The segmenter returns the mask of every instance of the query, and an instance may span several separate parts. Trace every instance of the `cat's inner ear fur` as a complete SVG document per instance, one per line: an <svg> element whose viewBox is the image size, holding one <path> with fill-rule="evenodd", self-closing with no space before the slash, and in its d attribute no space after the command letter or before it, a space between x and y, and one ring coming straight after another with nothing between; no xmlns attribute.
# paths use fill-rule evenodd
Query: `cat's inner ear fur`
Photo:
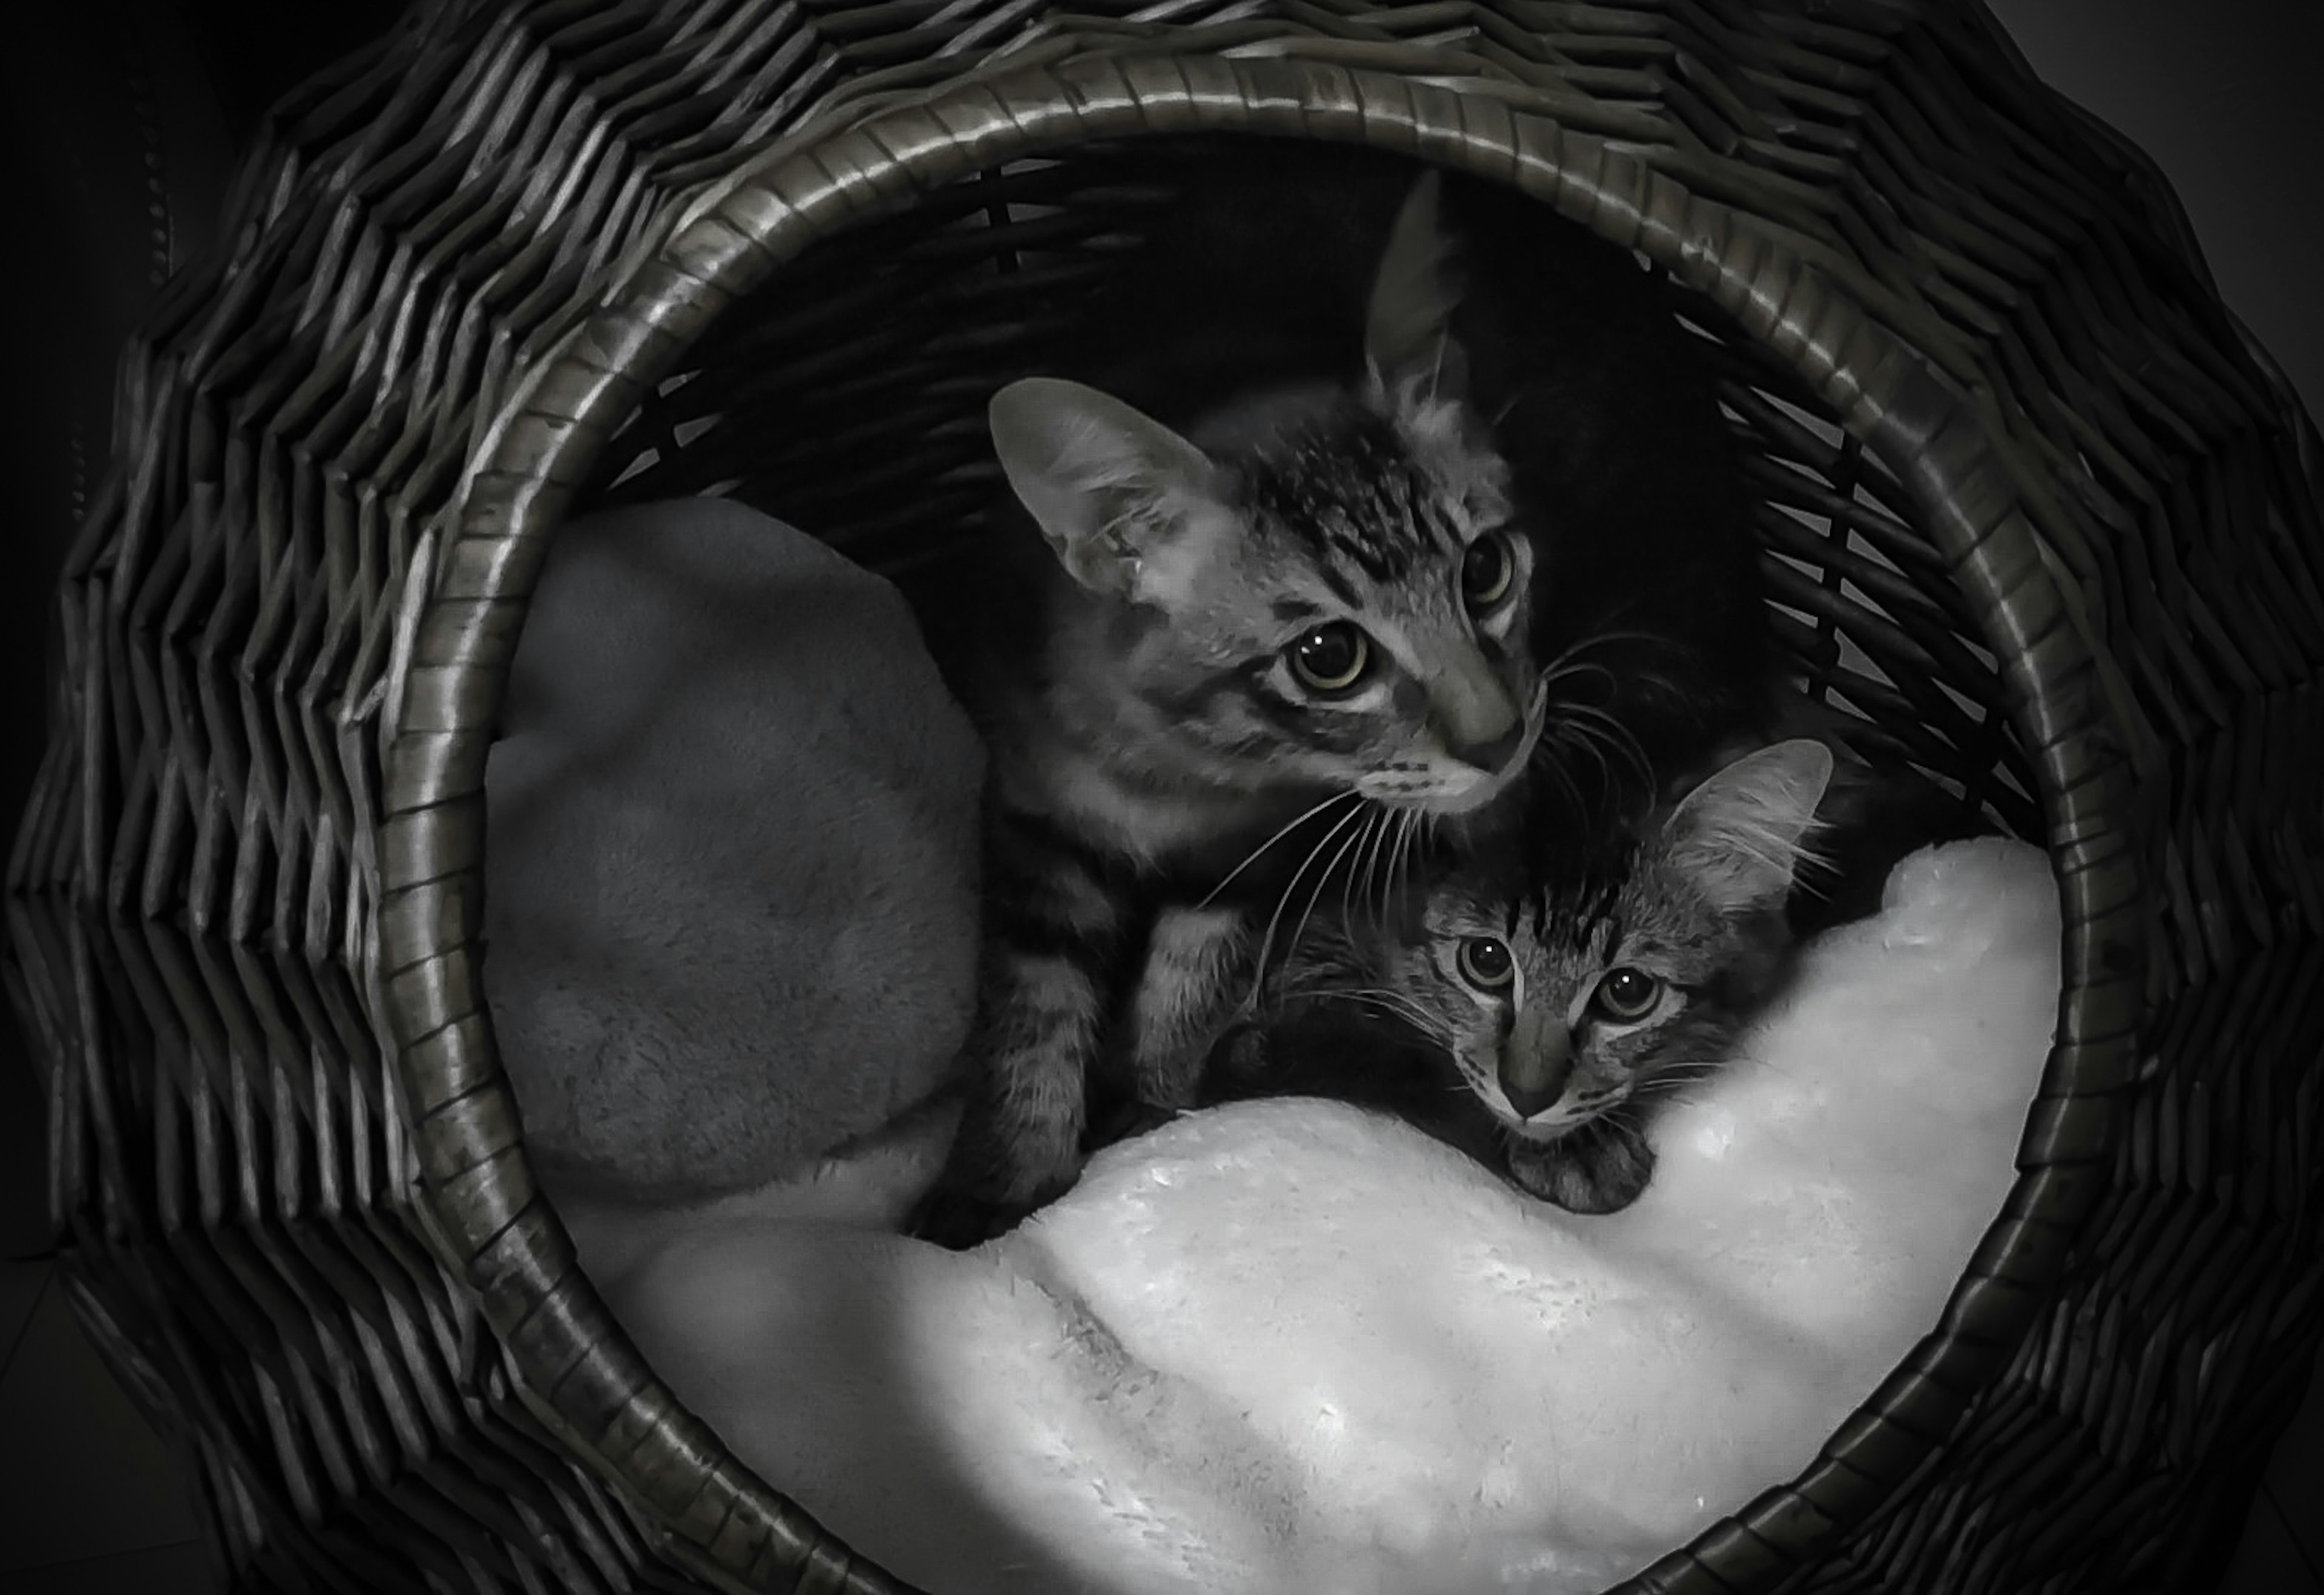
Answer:
<svg viewBox="0 0 2324 1595"><path fill-rule="evenodd" d="M1832 755L1821 742L1796 738L1757 751L1729 764L1698 786L1674 809L1665 827L1669 865L1695 884L1719 908L1732 913L1777 910L1790 892L1801 864L1815 856L1807 841L1833 770Z"/></svg>
<svg viewBox="0 0 2324 1595"><path fill-rule="evenodd" d="M1455 403L1466 396L1467 364L1451 329L1452 314L1459 298L1451 243L1444 235L1440 217L1441 176L1432 169L1416 180L1399 209L1375 274L1367 312L1366 356L1370 370L1383 392L1406 401Z"/></svg>
<svg viewBox="0 0 2324 1595"><path fill-rule="evenodd" d="M1027 378L1007 384L989 402L988 419L997 456L1015 494L1036 521L1068 574L1092 590L1165 603L1181 586L1227 517L1215 486L1217 468L1198 447L1134 408L1095 389L1061 379Z"/></svg>

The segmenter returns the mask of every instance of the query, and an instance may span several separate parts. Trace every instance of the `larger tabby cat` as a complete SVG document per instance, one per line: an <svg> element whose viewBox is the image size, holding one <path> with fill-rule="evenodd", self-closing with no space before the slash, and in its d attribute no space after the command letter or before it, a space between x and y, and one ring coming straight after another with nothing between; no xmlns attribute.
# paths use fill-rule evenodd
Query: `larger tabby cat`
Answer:
<svg viewBox="0 0 2324 1595"><path fill-rule="evenodd" d="M952 1242L976 1239L1065 1188L1077 1171L1089 1117L1087 1077L1115 1026L1133 1095L1148 1113L1186 1106L1211 1040L1276 938L1295 938L1329 878L1374 880L1418 841L1416 816L1484 814L1548 743L1560 782L1579 792L1570 751L1585 746L1600 787L1720 719L1759 666L1750 539L1715 513L1681 539L1717 551L1647 566L1610 583L1605 549L1567 546L1545 466L1572 448L1544 419L1576 410L1574 395L1505 379L1540 329L1456 290L1440 200L1457 199L1470 243L1490 236L1552 274L1561 258L1612 254L1522 199L1412 176L1412 166L1311 152L1282 160L1270 198L1254 197L1249 168L1220 168L1190 187L1206 196L1130 286L1149 300L1098 318L1137 325L1142 346L1098 387L1049 377L1013 383L991 405L995 451L1041 549L973 704L990 742L986 965L968 1109L952 1161L918 1219L921 1231ZM1679 335L1643 276L1615 253L1609 306L1653 348ZM1473 246L1460 254L1464 276L1506 292L1517 266ZM1719 449L1663 462L1729 487ZM1671 593L1721 616L1708 631L1672 622ZM1353 316L1339 261L1376 262ZM1681 392L1663 402L1718 431L1715 410ZM1243 233L1228 261L1215 254L1222 210ZM1720 652L1716 668L1689 668L1703 646ZM1299 236L1268 235L1305 213Z"/></svg>

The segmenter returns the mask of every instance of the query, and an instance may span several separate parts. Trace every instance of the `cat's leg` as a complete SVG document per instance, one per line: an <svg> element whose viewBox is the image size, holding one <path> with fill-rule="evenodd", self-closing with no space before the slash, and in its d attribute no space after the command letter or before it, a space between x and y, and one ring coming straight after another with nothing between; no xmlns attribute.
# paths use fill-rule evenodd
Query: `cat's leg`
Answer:
<svg viewBox="0 0 2324 1595"><path fill-rule="evenodd" d="M1001 1231L1074 1184L1079 1169L1090 1065L1096 1058L1128 908L1119 890L1093 859L1050 839L1040 826L1002 822L988 840L986 900L978 1009L965 1052L966 1093L962 1120L946 1167L915 1212L908 1231L954 1248L973 1245Z"/></svg>
<svg viewBox="0 0 2324 1595"><path fill-rule="evenodd" d="M1512 1178L1526 1191L1568 1211L1587 1215L1610 1213L1628 1207L1647 1186L1655 1166L1655 1154L1643 1126L1623 1114L1597 1120L1548 1143L1512 1137L1508 1144L1508 1163Z"/></svg>
<svg viewBox="0 0 2324 1595"><path fill-rule="evenodd" d="M1206 1058L1250 992L1254 976L1259 928L1245 908L1180 906L1165 907L1156 920L1129 1017L1128 1046L1141 1129L1194 1106Z"/></svg>

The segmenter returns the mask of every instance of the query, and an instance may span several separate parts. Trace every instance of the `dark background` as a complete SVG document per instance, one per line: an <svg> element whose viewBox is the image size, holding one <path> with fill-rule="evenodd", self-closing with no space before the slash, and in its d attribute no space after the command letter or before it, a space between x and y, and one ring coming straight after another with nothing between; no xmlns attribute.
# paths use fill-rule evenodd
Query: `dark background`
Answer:
<svg viewBox="0 0 2324 1595"><path fill-rule="evenodd" d="M18 7L0 51L0 342L6 401L0 404L0 858L5 857L46 737L45 660L53 630L51 589L74 528L108 456L114 354L164 278L206 244L238 148L282 90L387 28L401 7L389 0L40 0ZM42 1244L32 1129L42 1111L12 1013L0 1019L0 1255L23 1253Z"/></svg>
<svg viewBox="0 0 2324 1595"><path fill-rule="evenodd" d="M35 0L14 8L0 54L0 316L6 402L0 404L0 852L4 859L47 731L44 674L54 573L109 450L113 355L165 276L205 245L235 157L277 95L389 26L401 7L389 0ZM1992 0L2037 72L2154 155L2189 210L2223 294L2313 407L2324 401L2324 321L2317 282L2324 243L2324 96L2315 75L2324 38L2324 0ZM11 1016L0 1015L0 1586L76 1591L169 1587L198 1575L199 1555L156 1563L193 1531L182 1503L135 1504L173 1488L170 1466L78 1340L37 1255L47 1246L39 1091ZM2270 1474L2274 1498L2312 1504L2283 1515L2263 1495L2229 1587L2324 1592L2313 1563L2324 1551L2312 1502L2324 1499L2324 1413L2313 1394ZM73 1443L23 1428L76 1431Z"/></svg>
<svg viewBox="0 0 2324 1595"><path fill-rule="evenodd" d="M2317 0L1990 0L1990 5L2043 80L2135 141L2160 164L2190 217L2224 299L2286 372L2312 415L2324 406L2324 4Z"/></svg>

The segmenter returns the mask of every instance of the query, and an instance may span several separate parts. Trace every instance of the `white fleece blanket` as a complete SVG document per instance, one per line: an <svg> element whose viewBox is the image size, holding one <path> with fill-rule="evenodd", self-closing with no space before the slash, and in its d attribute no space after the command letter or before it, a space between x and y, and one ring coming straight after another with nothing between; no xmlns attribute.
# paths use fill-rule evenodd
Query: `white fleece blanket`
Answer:
<svg viewBox="0 0 2324 1595"><path fill-rule="evenodd" d="M2055 1020L2059 917L2044 859L2023 844L1978 842L1917 855L1898 868L1884 912L1809 949L1794 993L1753 1032L1731 1068L1661 1120L1657 1176L1638 1203L1613 1218L1579 1219L1526 1198L1471 1161L1396 1122L1315 1101L1250 1102L1188 1118L1097 1157L1079 1188L1019 1232L965 1256L833 1222L835 1201L814 1222L781 1217L788 1197L697 1216L659 1237L650 1258L604 1282L656 1368L761 1474L891 1571L937 1591L1592 1590L1652 1560L1796 1471L1938 1318L1947 1294L2006 1194L2023 1120ZM939 1143L931 1137L853 1170L863 1211L892 1211Z"/></svg>

